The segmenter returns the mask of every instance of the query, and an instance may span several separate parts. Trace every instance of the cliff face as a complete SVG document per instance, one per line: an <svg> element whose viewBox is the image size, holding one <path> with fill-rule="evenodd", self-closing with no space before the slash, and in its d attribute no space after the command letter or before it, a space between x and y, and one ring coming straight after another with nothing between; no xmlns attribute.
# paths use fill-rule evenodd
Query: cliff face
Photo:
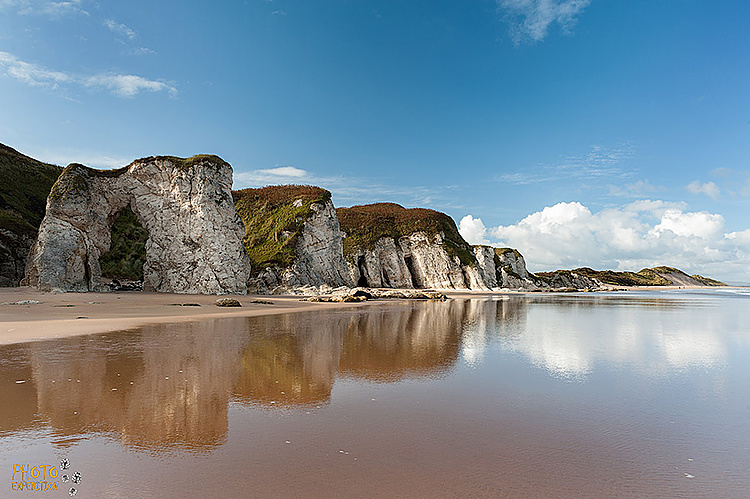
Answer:
<svg viewBox="0 0 750 499"><path fill-rule="evenodd" d="M43 163L26 156L11 148L0 144L0 286L18 286L24 275L27 257L45 213L46 198L52 186L62 171L61 167Z"/></svg>
<svg viewBox="0 0 750 499"><path fill-rule="evenodd" d="M243 190L234 192L235 205L246 227L246 234L243 241L254 268L253 278L250 282L251 292L269 292L280 286L284 288L327 285L335 287L353 285L343 258L342 238L338 220L328 191L317 187L307 186L286 185Z"/></svg>
<svg viewBox="0 0 750 499"><path fill-rule="evenodd" d="M459 234L454 221L445 214L426 209L407 209L392 203L375 204L336 209L344 236L344 251L352 282L359 286L395 288L478 289L487 289L480 275L476 257L471 248Z"/></svg>
<svg viewBox="0 0 750 499"><path fill-rule="evenodd" d="M550 273L533 274L528 272L524 258L517 250L509 248L495 248L488 246L474 246L474 251L477 257L479 273L487 287L491 289L503 288L510 289L535 290L548 290L568 288L581 289L597 289L602 287L602 283L595 278L572 271L558 271Z"/></svg>
<svg viewBox="0 0 750 499"><path fill-rule="evenodd" d="M186 159L165 156L137 160L127 167L116 170L96 170L75 164L67 166L49 194L46 213L27 263L26 283L44 290L82 291L101 290L101 269L99 259L110 247L112 224L119 213L128 205L149 235L145 245L146 258L143 268L145 290L164 292L214 294L233 293L245 294L250 263L240 241L245 231L232 203L231 191L232 173L231 166L216 156L198 156Z"/></svg>

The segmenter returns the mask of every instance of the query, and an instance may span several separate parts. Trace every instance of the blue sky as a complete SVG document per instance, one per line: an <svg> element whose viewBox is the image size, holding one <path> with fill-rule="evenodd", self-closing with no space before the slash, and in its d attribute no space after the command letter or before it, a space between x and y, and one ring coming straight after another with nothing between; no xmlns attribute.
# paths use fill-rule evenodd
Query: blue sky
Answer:
<svg viewBox="0 0 750 499"><path fill-rule="evenodd" d="M581 266L636 270L644 266L667 264L733 281L750 281L750 31L749 1L535 0L416 1L321 0L251 0L228 3L189 2L0 0L0 141L31 156L62 165L75 161L98 167L122 166L141 156L216 153L234 165L236 188L277 183L314 183L330 189L338 206L384 201L434 208L452 215L468 240L519 247L533 270Z"/></svg>

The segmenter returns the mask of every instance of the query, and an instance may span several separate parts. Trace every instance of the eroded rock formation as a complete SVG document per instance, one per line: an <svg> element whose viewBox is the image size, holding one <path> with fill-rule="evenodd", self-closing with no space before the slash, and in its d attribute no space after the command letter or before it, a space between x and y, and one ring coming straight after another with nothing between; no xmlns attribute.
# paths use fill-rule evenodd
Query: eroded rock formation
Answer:
<svg viewBox="0 0 750 499"><path fill-rule="evenodd" d="M128 205L149 234L146 244L146 260L144 264L144 291L215 294L245 293L249 270L249 261L242 245L244 227L233 205L231 192L232 166L215 156L202 155L186 159L165 156L140 159L119 170L96 170L74 163L66 167L48 197L46 214L28 260L25 283L46 290L79 291L102 290L99 257L109 249L112 225L119 212Z"/></svg>
<svg viewBox="0 0 750 499"><path fill-rule="evenodd" d="M250 291L262 293L287 291L292 288L306 286L353 286L344 260L341 230L328 190L312 186L284 185L234 191L235 205L246 226L244 244L253 265L254 273L250 283Z"/></svg>
<svg viewBox="0 0 750 499"><path fill-rule="evenodd" d="M595 278L573 271L558 271L549 273L537 274L530 273L527 269L524 257L518 250L510 248L496 248L488 246L473 246L477 259L479 272L487 287L493 289L550 290L567 288L582 289L597 289L603 286L601 282Z"/></svg>
<svg viewBox="0 0 750 499"><path fill-rule="evenodd" d="M470 289L487 289L478 267L476 258L471 248L459 234L454 221L443 213L421 208L407 209L392 202L336 209L344 236L344 253L352 280L358 286L371 287L403 288Z"/></svg>

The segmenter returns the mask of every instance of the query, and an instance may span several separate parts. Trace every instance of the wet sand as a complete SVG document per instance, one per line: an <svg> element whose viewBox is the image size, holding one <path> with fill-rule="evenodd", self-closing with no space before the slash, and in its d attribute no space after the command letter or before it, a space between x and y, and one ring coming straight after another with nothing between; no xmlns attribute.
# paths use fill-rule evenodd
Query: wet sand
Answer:
<svg viewBox="0 0 750 499"><path fill-rule="evenodd" d="M367 305L399 302L403 300L381 300L358 303L326 303L302 302L299 296L237 295L221 296L237 299L243 307L234 308L216 307L217 296L135 292L89 293L67 293L43 292L27 287L0 288L0 344L8 344L130 329L148 324L173 323L223 317L249 317L306 311L361 307ZM493 291L469 291L443 290L448 297L465 299L509 295L538 295L550 293L534 293L515 290ZM634 291L692 289L712 289L697 287L673 286L613 287L611 289ZM41 303L19 305L15 303L29 300ZM274 304L252 303L257 301L270 301ZM197 304L201 306L185 306L185 304Z"/></svg>
<svg viewBox="0 0 750 499"><path fill-rule="evenodd" d="M7 344L131 329L149 324L182 322L225 317L248 317L327 309L361 307L363 303L322 303L302 302L298 296L254 296L227 295L221 296L134 292L90 293L65 293L43 292L26 287L13 288L0 288L0 344ZM241 303L242 307L217 307L214 302L219 298L235 298ZM40 302L31 304L14 304L28 300ZM269 301L274 304L252 303L258 301ZM185 306L185 304L197 304L201 306Z"/></svg>
<svg viewBox="0 0 750 499"><path fill-rule="evenodd" d="M371 303L375 306L250 317L231 317L149 325L131 330L0 346L0 469L10 473L15 463L55 463L66 457L83 476L77 497L668 497L748 497L747 451L750 440L747 382L750 376L746 294L661 293L532 293L484 299ZM13 494L8 481L0 486L0 496Z"/></svg>

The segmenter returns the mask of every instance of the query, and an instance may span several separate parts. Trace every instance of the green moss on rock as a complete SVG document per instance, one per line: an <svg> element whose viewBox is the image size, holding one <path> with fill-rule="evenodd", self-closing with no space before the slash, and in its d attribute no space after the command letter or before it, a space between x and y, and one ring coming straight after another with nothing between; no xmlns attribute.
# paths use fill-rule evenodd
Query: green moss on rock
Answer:
<svg viewBox="0 0 750 499"><path fill-rule="evenodd" d="M246 228L246 232L243 242L250 259L254 272L271 266L290 267L296 257L296 247L305 222L314 212L311 205L324 203L331 200L330 192L319 187L304 185L283 185L233 191L234 204Z"/></svg>
<svg viewBox="0 0 750 499"><path fill-rule="evenodd" d="M458 257L462 264L476 266L476 258L471 247L459 233L455 223L452 218L445 214L431 209L417 208L408 209L394 203L377 203L336 209L342 231L347 235L343 241L345 257L350 259L361 250L372 250L380 238L389 237L396 239L418 232L424 232L432 239L438 234L442 234L444 246L448 255Z"/></svg>

